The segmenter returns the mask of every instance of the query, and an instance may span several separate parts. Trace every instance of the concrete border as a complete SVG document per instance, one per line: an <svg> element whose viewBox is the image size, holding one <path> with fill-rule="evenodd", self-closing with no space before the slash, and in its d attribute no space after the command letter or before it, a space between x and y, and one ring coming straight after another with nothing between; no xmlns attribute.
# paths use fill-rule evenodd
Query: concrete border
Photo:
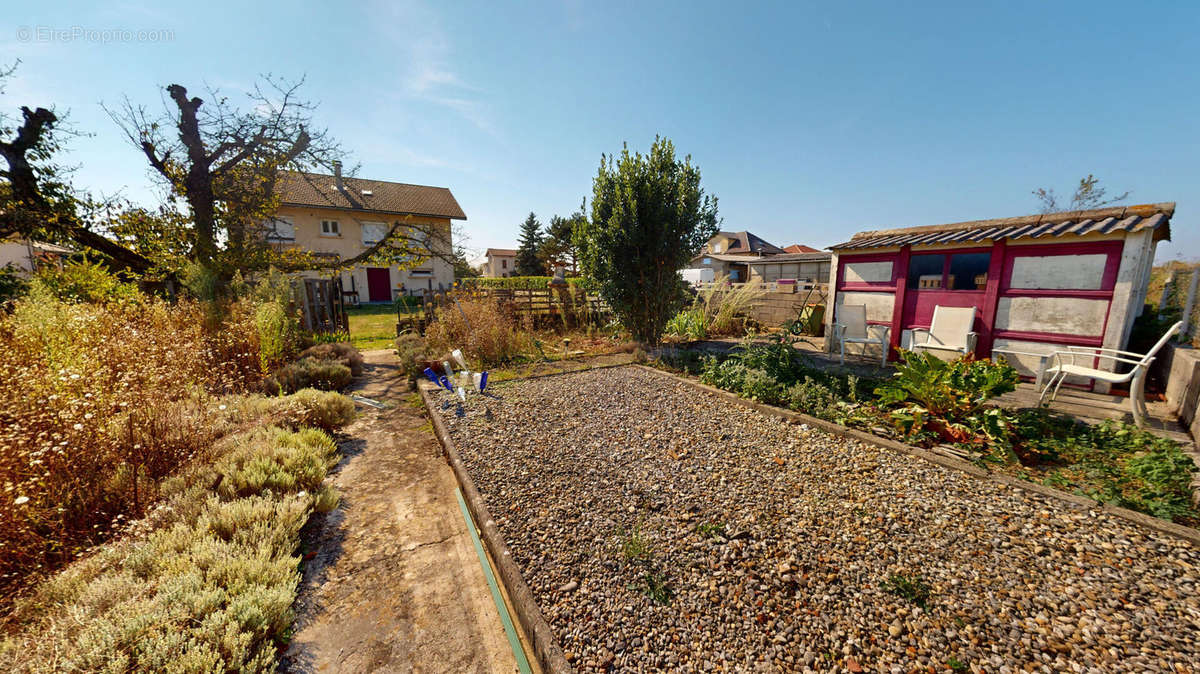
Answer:
<svg viewBox="0 0 1200 674"><path fill-rule="evenodd" d="M469 510L479 528L481 537L489 552L523 630L533 644L534 654L543 671L555 673L574 671L566 659L530 588L526 583L505 542L467 470L443 420L429 395L430 384L423 382L417 387L431 420L435 434L442 445L445 456L453 471Z"/></svg>
<svg viewBox="0 0 1200 674"><path fill-rule="evenodd" d="M739 397L733 393L707 385L693 379L646 365L634 363L636 367L676 380L698 390L718 396L742 406L795 423L804 423L835 435L854 439L887 449L917 457L934 464L969 474L978 479L988 480L1013 488L1035 493L1064 502L1076 508L1101 510L1139 526L1182 539L1200 547L1200 530L1166 521L1137 511L1098 502L1092 499L987 470L968 462L940 455L912 446L801 413Z"/></svg>

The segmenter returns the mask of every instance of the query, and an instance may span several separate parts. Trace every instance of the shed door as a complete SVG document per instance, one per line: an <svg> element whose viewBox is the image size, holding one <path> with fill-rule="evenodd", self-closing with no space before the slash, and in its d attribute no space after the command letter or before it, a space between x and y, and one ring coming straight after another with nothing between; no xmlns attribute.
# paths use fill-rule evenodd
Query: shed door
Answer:
<svg viewBox="0 0 1200 674"><path fill-rule="evenodd" d="M391 293L390 268L367 268L367 283L368 287L369 301L374 302L388 302L392 300Z"/></svg>

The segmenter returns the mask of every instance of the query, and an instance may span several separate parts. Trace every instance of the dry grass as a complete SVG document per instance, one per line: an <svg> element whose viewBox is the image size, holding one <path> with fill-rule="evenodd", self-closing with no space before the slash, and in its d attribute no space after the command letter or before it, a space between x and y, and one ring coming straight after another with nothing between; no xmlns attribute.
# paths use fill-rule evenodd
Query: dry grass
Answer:
<svg viewBox="0 0 1200 674"><path fill-rule="evenodd" d="M196 459L207 458L216 440L234 428L218 396L244 391L258 384L263 364L257 308L250 304L216 305L186 301L171 305L150 298L101 304L67 303L36 289L0 322L0 590L10 598L31 580L71 560L90 547L107 539L122 523L140 517L158 498L161 481Z"/></svg>
<svg viewBox="0 0 1200 674"><path fill-rule="evenodd" d="M497 302L487 299L463 300L442 309L436 321L426 329L426 348L432 355L439 355L456 348L461 350L470 358L486 367L510 362L532 348L528 330L519 325L510 312L506 312Z"/></svg>

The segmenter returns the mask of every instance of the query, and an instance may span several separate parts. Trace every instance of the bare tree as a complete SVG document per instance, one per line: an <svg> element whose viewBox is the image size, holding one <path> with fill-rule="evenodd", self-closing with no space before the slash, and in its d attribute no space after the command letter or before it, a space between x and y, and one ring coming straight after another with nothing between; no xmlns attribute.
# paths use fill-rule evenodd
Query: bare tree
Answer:
<svg viewBox="0 0 1200 674"><path fill-rule="evenodd" d="M119 109L107 111L144 156L171 197L186 203L193 229L192 260L225 276L236 270L250 273L272 266L286 270L343 268L365 262L410 264L433 255L453 256L448 246L435 245L436 239L449 239L450 233L397 219L383 238L360 254L346 259L317 256L310 251L284 250L270 246L265 234L280 201L277 187L283 172L294 171L304 180L312 181L311 171L339 166L345 153L326 131L313 125L315 104L298 96L303 80L293 83L267 76L246 97L245 111L215 90L209 90L205 99L190 95L184 85L168 85L162 113L152 114L127 99Z"/></svg>
<svg viewBox="0 0 1200 674"><path fill-rule="evenodd" d="M51 109L40 107L32 109L23 105L19 122L0 112L0 155L6 164L0 170L0 240L12 236L42 239L63 243L72 242L96 250L109 258L118 268L142 271L152 266L150 260L126 247L113 242L94 230L94 223L79 215L80 211L94 210L97 205L89 199L78 197L67 181L68 170L54 161L61 150L60 136L63 132L59 116ZM18 64L0 70L0 94L5 80L14 73Z"/></svg>
<svg viewBox="0 0 1200 674"><path fill-rule="evenodd" d="M1108 197L1107 189L1099 185L1099 179L1090 174L1085 178L1081 179L1067 207L1060 207L1058 197L1053 189L1040 188L1031 192L1041 203L1040 213L1051 213L1063 211L1089 210L1121 202L1128 198L1131 192L1127 191L1119 195Z"/></svg>

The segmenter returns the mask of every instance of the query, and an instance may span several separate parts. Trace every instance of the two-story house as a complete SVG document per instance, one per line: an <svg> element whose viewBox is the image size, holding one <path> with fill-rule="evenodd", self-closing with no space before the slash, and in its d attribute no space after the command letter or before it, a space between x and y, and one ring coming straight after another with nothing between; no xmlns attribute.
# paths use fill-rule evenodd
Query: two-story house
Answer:
<svg viewBox="0 0 1200 674"><path fill-rule="evenodd" d="M504 278L515 275L515 262L517 253L516 249L508 249L488 248L485 253L485 258L478 268L482 276L488 278Z"/></svg>
<svg viewBox="0 0 1200 674"><path fill-rule="evenodd" d="M691 266L695 268L712 268L716 277L728 274L732 282L746 282L750 276L749 263L756 261L765 256L784 253L783 250L747 231L735 232L719 231L705 245L699 254L694 257Z"/></svg>
<svg viewBox="0 0 1200 674"><path fill-rule="evenodd" d="M414 236L428 240L430 248L445 257L432 256L411 268L374 266L360 266L341 272L343 290L353 302L391 302L396 295L449 287L454 283L454 271L450 261L452 220L466 220L464 212L448 188L346 177L342 176L340 165L335 165L335 175L289 172L281 174L276 189L282 203L266 235L273 246L313 251L316 255L348 259L361 254L385 236L395 222L414 227ZM309 276L322 275L306 271Z"/></svg>

